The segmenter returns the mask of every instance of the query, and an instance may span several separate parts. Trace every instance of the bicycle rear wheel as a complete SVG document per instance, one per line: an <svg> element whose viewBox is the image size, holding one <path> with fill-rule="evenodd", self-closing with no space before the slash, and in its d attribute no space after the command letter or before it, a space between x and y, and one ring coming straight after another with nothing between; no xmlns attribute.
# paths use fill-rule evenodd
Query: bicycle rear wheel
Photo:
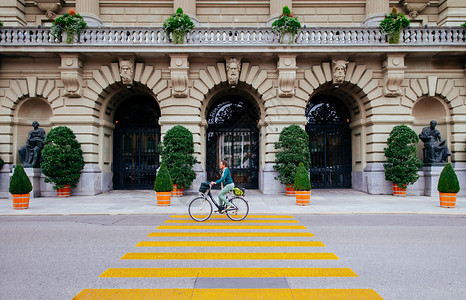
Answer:
<svg viewBox="0 0 466 300"><path fill-rule="evenodd" d="M207 220L211 215L213 210L212 205L206 198L202 197L197 197L192 200L191 201L188 206L188 212L191 218L196 221L201 222Z"/></svg>
<svg viewBox="0 0 466 300"><path fill-rule="evenodd" d="M236 197L232 199L231 198L230 202L233 206L227 210L226 213L229 218L234 221L240 221L244 219L248 214L249 210L249 206L247 201L244 198L240 197Z"/></svg>

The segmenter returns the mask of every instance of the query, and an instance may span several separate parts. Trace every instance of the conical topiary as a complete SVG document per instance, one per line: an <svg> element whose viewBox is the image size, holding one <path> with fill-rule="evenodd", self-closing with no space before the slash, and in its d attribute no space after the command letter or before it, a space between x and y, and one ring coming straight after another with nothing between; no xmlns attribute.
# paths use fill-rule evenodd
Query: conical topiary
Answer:
<svg viewBox="0 0 466 300"><path fill-rule="evenodd" d="M459 182L456 174L450 162L449 164L446 164L441 173L440 176L438 183L438 187L437 188L439 192L444 193L458 193L460 190Z"/></svg>
<svg viewBox="0 0 466 300"><path fill-rule="evenodd" d="M294 183L294 189L297 191L307 191L311 190L311 185L309 175L303 163L300 163L297 170Z"/></svg>
<svg viewBox="0 0 466 300"><path fill-rule="evenodd" d="M173 189L173 184L168 170L166 165L163 161L158 172L156 178L154 185L154 190L157 192L171 192Z"/></svg>
<svg viewBox="0 0 466 300"><path fill-rule="evenodd" d="M17 194L27 194L31 192L32 190L32 185L30 180L25 172L23 167L21 166L23 165L17 165L14 169L14 171L10 181L9 190L9 191L12 195Z"/></svg>

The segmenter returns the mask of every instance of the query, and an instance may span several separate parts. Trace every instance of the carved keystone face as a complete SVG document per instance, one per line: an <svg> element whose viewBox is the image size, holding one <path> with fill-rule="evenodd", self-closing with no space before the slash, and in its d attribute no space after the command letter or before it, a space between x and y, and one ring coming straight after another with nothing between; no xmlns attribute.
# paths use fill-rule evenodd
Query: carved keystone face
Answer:
<svg viewBox="0 0 466 300"><path fill-rule="evenodd" d="M338 61L333 61L333 71L334 69L333 77L333 81L336 83L340 83L344 81L345 80L346 72L346 65L348 62L344 60L336 60Z"/></svg>
<svg viewBox="0 0 466 300"><path fill-rule="evenodd" d="M133 78L133 60L120 60L120 74L123 84L132 84Z"/></svg>
<svg viewBox="0 0 466 300"><path fill-rule="evenodd" d="M240 66L237 61L236 58L232 58L227 65L227 73L228 81L230 85L234 85L238 84L239 74L240 70Z"/></svg>

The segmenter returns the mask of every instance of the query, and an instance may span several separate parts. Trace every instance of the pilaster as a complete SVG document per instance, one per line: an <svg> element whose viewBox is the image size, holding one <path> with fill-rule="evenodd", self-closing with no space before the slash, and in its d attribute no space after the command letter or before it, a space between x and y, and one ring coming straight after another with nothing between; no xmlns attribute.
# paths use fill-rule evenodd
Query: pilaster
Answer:
<svg viewBox="0 0 466 300"><path fill-rule="evenodd" d="M439 0L439 13L438 26L459 26L465 22L466 16L466 8L464 0Z"/></svg>
<svg viewBox="0 0 466 300"><path fill-rule="evenodd" d="M366 5L365 12L366 16L362 24L368 27L376 27L384 17L385 14L389 12L389 1L385 0L366 0Z"/></svg>
<svg viewBox="0 0 466 300"><path fill-rule="evenodd" d="M74 98L78 98L82 96L82 89L83 81L82 77L83 73L83 63L78 54L71 53L73 54L60 54L62 59L60 68L61 72L61 79L65 87L63 95L67 97Z"/></svg>
<svg viewBox="0 0 466 300"><path fill-rule="evenodd" d="M80 14L84 19L87 22L88 26L99 26L103 25L102 21L100 19L100 0L76 0L76 12Z"/></svg>
<svg viewBox="0 0 466 300"><path fill-rule="evenodd" d="M13 0L0 0L0 20L3 22L4 26L27 26L26 16L26 12L25 1Z"/></svg>
<svg viewBox="0 0 466 300"><path fill-rule="evenodd" d="M383 62L383 70L382 70L384 82L384 96L389 97L395 97L403 95L403 92L401 88L401 85L403 81L406 68L404 64L404 58L405 54L388 54Z"/></svg>
<svg viewBox="0 0 466 300"><path fill-rule="evenodd" d="M199 26L199 21L197 18L196 4L196 0L174 0L173 3L174 13L180 6L183 10L183 12L189 16L196 26Z"/></svg>

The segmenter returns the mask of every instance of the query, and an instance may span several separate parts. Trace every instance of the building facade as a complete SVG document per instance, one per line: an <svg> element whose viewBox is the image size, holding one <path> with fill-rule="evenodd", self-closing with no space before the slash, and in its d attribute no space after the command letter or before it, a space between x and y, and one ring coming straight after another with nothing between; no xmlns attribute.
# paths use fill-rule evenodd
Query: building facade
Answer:
<svg viewBox="0 0 466 300"><path fill-rule="evenodd" d="M328 1L270 0L213 1L209 0L143 0L139 1L103 0L3 0L0 4L0 20L5 24L0 30L0 156L6 162L0 173L0 196L8 197L8 180L13 166L20 163L17 151L26 141L33 119L47 132L55 126L68 126L75 132L84 152L85 165L79 185L72 193L76 195L94 195L114 189L152 188L159 159L157 145L167 130L176 125L186 126L194 134L197 178L191 189L196 190L200 182L217 177L219 160L225 159L230 163L235 183L270 194L284 192L284 187L274 179L275 144L282 129L291 124L301 125L308 132L312 166L310 173L313 188L351 188L374 194L391 194L391 183L384 180L383 166L387 136L395 125L406 124L418 133L434 119L451 152L451 160L463 187L466 181L466 30L459 25L466 21L466 3L461 0L355 0ZM49 27L55 16L66 12L71 8L84 16L89 26L72 45L57 41L50 34ZM180 6L197 24L183 45L173 45L164 36L161 23ZM390 45L376 26L393 5L410 16L411 26L403 31L401 44ZM269 26L279 16L284 5L288 6L304 26L293 44L282 44ZM421 179L407 191L414 195L430 195L436 191L435 180L442 168L427 165L420 173ZM55 194L50 185L45 183L39 169L34 169L36 196L51 196ZM417 155L422 158L422 142Z"/></svg>

